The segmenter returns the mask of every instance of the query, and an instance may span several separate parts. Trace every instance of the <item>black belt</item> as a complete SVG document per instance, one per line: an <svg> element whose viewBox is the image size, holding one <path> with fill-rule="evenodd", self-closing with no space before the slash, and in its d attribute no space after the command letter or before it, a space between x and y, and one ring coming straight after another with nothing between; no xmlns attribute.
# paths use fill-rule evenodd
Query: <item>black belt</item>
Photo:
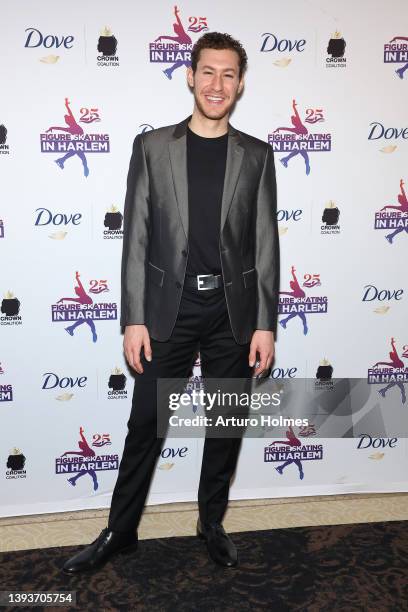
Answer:
<svg viewBox="0 0 408 612"><path fill-rule="evenodd" d="M221 274L217 275L209 274L201 274L196 276L185 276L185 281L184 285L187 287L192 287L199 290L203 290L214 289L219 288L223 286L223 279Z"/></svg>

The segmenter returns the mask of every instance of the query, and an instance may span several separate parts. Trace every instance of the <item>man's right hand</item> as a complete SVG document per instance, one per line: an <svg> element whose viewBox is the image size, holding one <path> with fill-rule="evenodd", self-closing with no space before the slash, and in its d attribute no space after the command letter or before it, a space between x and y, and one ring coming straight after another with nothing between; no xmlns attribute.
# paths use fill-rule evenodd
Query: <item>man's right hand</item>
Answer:
<svg viewBox="0 0 408 612"><path fill-rule="evenodd" d="M125 326L124 341L124 350L128 364L140 374L144 372L140 359L141 349L143 346L145 358L150 362L152 358L152 354L149 334L147 328L144 324L138 324L134 325Z"/></svg>

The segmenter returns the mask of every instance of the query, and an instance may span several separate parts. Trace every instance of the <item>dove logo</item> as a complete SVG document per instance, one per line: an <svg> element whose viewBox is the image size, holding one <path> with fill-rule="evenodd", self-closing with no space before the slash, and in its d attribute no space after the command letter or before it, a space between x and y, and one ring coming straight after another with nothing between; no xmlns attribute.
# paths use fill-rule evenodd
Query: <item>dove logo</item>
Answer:
<svg viewBox="0 0 408 612"><path fill-rule="evenodd" d="M408 36L395 36L388 42L384 44L384 63L398 64L402 64L399 68L395 70L395 73L398 78L402 79L404 78L404 74L408 68Z"/></svg>
<svg viewBox="0 0 408 612"><path fill-rule="evenodd" d="M264 37L260 50L260 52L270 52L275 51L281 53L293 52L302 53L305 49L306 41L305 39L293 40L284 38L280 39L279 37L274 34L270 33L264 33L260 36Z"/></svg>
<svg viewBox="0 0 408 612"><path fill-rule="evenodd" d="M368 136L368 140L378 140L383 138L387 140L394 139L408 139L408 127L388 127L384 126L381 122L374 121L369 124L371 128Z"/></svg>
<svg viewBox="0 0 408 612"><path fill-rule="evenodd" d="M82 213L54 213L46 208L37 208L35 212L37 213L34 225L37 226L49 226L47 225L62 226L72 225L76 226L80 224L82 219Z"/></svg>
<svg viewBox="0 0 408 612"><path fill-rule="evenodd" d="M359 434L360 439L357 446L358 450L370 448L378 449L393 448L397 447L398 438L380 438L382 437L375 438L368 434Z"/></svg>
<svg viewBox="0 0 408 612"><path fill-rule="evenodd" d="M24 31L28 33L26 39L24 46L26 48L34 48L43 47L47 49L54 48L60 48L71 49L73 46L74 36L68 35L69 36L49 34L44 36L41 31L35 28L28 28Z"/></svg>
<svg viewBox="0 0 408 612"><path fill-rule="evenodd" d="M119 57L117 54L117 49L118 43L117 39L113 34L111 30L107 25L101 30L97 45L97 51L100 53L97 57L97 66L104 67L115 67L119 66Z"/></svg>
<svg viewBox="0 0 408 612"><path fill-rule="evenodd" d="M43 379L44 379L42 387L43 390L55 389L57 388L64 389L83 388L86 386L88 379L86 376L76 377L60 377L56 374L52 372L48 372L43 374Z"/></svg>
<svg viewBox="0 0 408 612"><path fill-rule="evenodd" d="M371 302L377 300L381 302L394 300L399 301L402 299L404 291L403 289L379 289L374 285L364 285L364 291L362 299L363 302Z"/></svg>
<svg viewBox="0 0 408 612"><path fill-rule="evenodd" d="M10 453L7 459L6 465L7 469L6 472L6 479L26 479L26 470L24 469L26 461L26 458L20 449L14 448Z"/></svg>

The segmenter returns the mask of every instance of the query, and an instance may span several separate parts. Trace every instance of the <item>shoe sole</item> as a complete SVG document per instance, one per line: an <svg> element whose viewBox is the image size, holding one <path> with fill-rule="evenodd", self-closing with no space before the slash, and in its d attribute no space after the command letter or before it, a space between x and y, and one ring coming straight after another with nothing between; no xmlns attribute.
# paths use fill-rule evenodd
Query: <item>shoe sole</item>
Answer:
<svg viewBox="0 0 408 612"><path fill-rule="evenodd" d="M66 570L62 567L62 571L65 575L72 576L76 576L85 573L91 573L99 570L105 565L114 557L121 554L128 554L136 551L138 547L138 543L132 545L114 552L110 555L108 559L105 561L92 567L83 569L73 572Z"/></svg>

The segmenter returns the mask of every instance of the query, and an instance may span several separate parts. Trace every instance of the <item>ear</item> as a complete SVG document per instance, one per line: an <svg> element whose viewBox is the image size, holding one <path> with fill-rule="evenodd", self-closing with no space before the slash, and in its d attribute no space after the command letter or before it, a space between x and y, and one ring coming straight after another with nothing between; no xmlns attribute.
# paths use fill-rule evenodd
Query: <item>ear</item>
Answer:
<svg viewBox="0 0 408 612"><path fill-rule="evenodd" d="M244 87L244 77L242 76L239 82L237 93L240 94L242 91Z"/></svg>
<svg viewBox="0 0 408 612"><path fill-rule="evenodd" d="M194 86L194 74L192 69L190 65L187 69L187 80L188 84L192 89Z"/></svg>

